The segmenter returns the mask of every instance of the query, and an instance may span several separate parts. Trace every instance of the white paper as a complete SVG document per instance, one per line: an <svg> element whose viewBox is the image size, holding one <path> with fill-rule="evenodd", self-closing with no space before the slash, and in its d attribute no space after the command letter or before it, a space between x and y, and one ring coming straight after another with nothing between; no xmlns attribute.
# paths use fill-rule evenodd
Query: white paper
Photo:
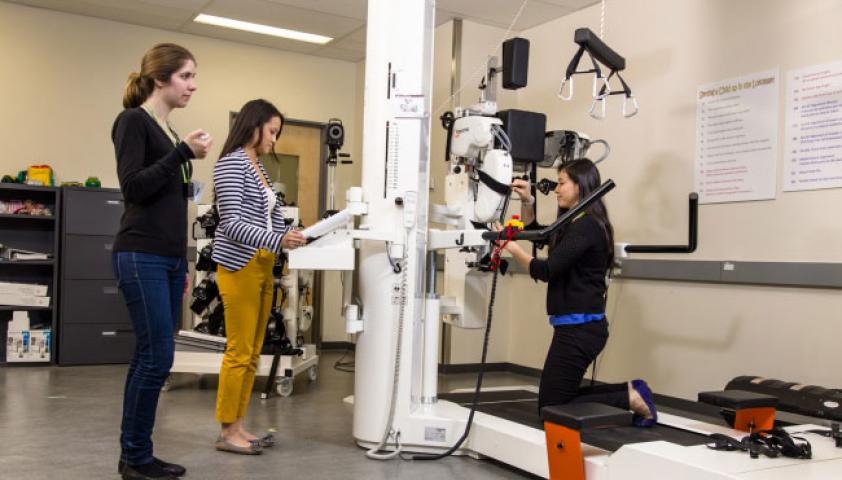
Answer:
<svg viewBox="0 0 842 480"><path fill-rule="evenodd" d="M346 209L339 212L306 228L300 232L306 238L317 238L339 228L343 227L349 223L354 216Z"/></svg>
<svg viewBox="0 0 842 480"><path fill-rule="evenodd" d="M784 159L783 191L794 191L842 187L842 61L830 64L819 65L788 71L787 76L786 125L785 129L786 135Z"/></svg>
<svg viewBox="0 0 842 480"><path fill-rule="evenodd" d="M776 193L776 181L779 87L778 70L774 69L697 87L696 151L694 174L694 184L701 203L713 203L773 199Z"/></svg>

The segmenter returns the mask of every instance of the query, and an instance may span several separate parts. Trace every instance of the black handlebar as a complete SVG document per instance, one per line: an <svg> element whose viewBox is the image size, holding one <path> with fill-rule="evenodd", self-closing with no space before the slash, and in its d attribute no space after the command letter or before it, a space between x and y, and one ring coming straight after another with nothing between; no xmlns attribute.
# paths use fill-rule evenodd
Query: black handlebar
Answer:
<svg viewBox="0 0 842 480"><path fill-rule="evenodd" d="M694 192L689 194L688 235L688 245L628 245L624 248L627 253L691 253L695 251L697 247L698 221L698 194Z"/></svg>
<svg viewBox="0 0 842 480"><path fill-rule="evenodd" d="M550 225L540 230L534 231L522 231L516 232L512 238L514 240L525 240L534 242L547 240L550 236L567 223L569 223L590 206L594 202L598 200L606 194L616 186L613 180L609 179L592 192L575 206L563 214L554 222ZM503 240L507 239L505 231L498 232L492 231L482 233L483 240Z"/></svg>

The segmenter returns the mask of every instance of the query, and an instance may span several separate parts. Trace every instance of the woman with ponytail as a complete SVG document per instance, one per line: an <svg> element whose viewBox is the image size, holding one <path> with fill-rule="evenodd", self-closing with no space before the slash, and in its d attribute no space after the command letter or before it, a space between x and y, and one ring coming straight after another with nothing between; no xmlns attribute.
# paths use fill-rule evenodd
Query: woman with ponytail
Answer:
<svg viewBox="0 0 842 480"><path fill-rule="evenodd" d="M185 474L185 468L153 457L152 434L159 394L172 366L174 351L174 331L180 325L182 298L186 281L187 200L194 196L191 159L205 157L213 141L202 129L193 131L181 140L169 123L169 115L174 109L186 107L195 89L196 62L192 54L181 46L166 43L153 46L143 57L140 72L130 74L123 99L124 110L117 116L112 129L119 181L125 208L113 247L113 266L118 285L128 308L136 339L135 351L129 367L125 388L120 442L122 451L117 469L125 480L172 479Z"/></svg>
<svg viewBox="0 0 842 480"><path fill-rule="evenodd" d="M607 287L607 276L613 260L613 231L605 205L600 198L551 239L547 259L535 259L515 242L510 242L505 246L517 263L527 271L533 279L548 282L546 306L550 324L554 332L541 376L538 401L539 410L545 406L570 403L593 402L605 404L633 411L635 424L639 426L652 426L657 418L651 391L643 380L580 387L589 364L594 362L607 343L608 335L608 323L605 314ZM568 211L593 192L601 183L599 172L594 164L588 158L566 162L558 169L558 183L555 190L560 215ZM533 206L535 199L531 196L529 183L523 180L515 180L511 186L521 199L522 218L528 229L541 228L535 221Z"/></svg>

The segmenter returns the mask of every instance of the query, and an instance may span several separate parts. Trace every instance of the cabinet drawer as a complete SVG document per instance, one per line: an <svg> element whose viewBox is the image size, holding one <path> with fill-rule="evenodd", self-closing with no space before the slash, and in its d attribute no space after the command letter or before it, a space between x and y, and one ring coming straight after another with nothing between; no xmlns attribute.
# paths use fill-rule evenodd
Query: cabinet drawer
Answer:
<svg viewBox="0 0 842 480"><path fill-rule="evenodd" d="M66 235L64 249L62 253L64 272L62 276L66 279L115 279L112 263L113 236L94 236Z"/></svg>
<svg viewBox="0 0 842 480"><path fill-rule="evenodd" d="M93 364L128 363L132 356L135 344L134 332L123 324L64 324L61 329L60 336L59 363L66 365L79 364Z"/></svg>
<svg viewBox="0 0 842 480"><path fill-rule="evenodd" d="M118 289L116 280L90 280L68 279L64 282L62 294L62 302L63 306L60 319L63 324L77 324L81 323L90 324L120 324L131 329L131 323L128 311L121 294Z"/></svg>
<svg viewBox="0 0 842 480"><path fill-rule="evenodd" d="M71 234L94 235L105 235L114 236L118 232L121 217L124 210L124 205L121 193L117 190L113 191L93 190L89 191L72 189L66 189L64 199L64 232Z"/></svg>

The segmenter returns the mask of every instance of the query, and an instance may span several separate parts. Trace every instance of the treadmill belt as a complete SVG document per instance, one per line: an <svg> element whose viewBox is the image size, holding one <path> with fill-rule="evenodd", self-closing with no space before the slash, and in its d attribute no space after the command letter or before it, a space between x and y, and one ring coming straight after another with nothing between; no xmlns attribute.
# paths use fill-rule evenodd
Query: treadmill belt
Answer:
<svg viewBox="0 0 842 480"><path fill-rule="evenodd" d="M658 411L675 415L716 425L730 427L725 419L720 412L720 407L708 404L657 394L655 394L655 404Z"/></svg>
<svg viewBox="0 0 842 480"><path fill-rule="evenodd" d="M641 428L632 426L601 429L590 429L582 432L582 442L609 451L615 451L626 444L664 440L683 446L692 446L705 444L708 440L707 436L663 425L658 424L650 428ZM537 394L521 390L509 390L505 391L490 391L481 393L477 411L534 428L543 430L543 423L537 408ZM469 408L473 400L473 392L453 394L441 394L438 398L451 401Z"/></svg>
<svg viewBox="0 0 842 480"><path fill-rule="evenodd" d="M659 424L657 424L649 428L643 428L631 426L602 429L592 429L583 431L581 437L583 442L609 451L616 451L626 444L659 441L666 441L683 446L693 446L706 444L710 440L707 436Z"/></svg>

